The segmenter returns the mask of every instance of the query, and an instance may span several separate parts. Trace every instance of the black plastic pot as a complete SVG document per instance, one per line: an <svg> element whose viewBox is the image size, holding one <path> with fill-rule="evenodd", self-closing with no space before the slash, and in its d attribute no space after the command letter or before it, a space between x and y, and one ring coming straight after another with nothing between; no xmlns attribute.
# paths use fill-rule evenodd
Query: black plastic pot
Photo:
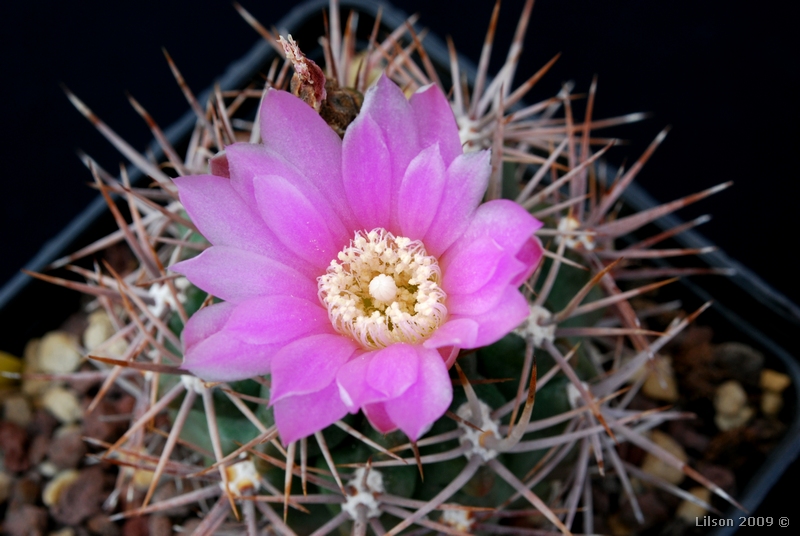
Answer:
<svg viewBox="0 0 800 536"><path fill-rule="evenodd" d="M701 318L701 324L712 327L718 341L739 341L759 349L766 355L766 366L784 371L791 376L793 384L785 395L785 415L791 416L785 437L736 498L753 513L800 452L800 417L797 410L800 406L800 365L784 348L794 348L792 336L800 329L800 308L766 284L757 276L718 250L692 262L705 262L712 267L732 269L737 273L730 277L708 277L685 279L672 292L690 309L708 300L714 300L714 304ZM78 308L80 296L76 293L19 274L0 290L0 323L3 327L2 349L19 355L27 341L57 327ZM115 226L102 198L98 198L58 235L44 245L38 254L24 267L38 272L54 260L87 244L102 236ZM314 43L323 30L322 13L329 0L309 0L291 11L277 26L281 33L292 33L299 42ZM268 44L260 40L247 55L232 64L219 80L222 89L241 87L269 65L275 53ZM380 6L383 24L393 28L403 23L406 15L384 3L365 0L341 0L342 10L356 9L363 14L359 27L368 32ZM194 114L188 110L181 119L167 130L167 136L175 146L187 138L194 124ZM624 201L634 209L641 210L656 205L655 201L635 185L631 185L624 194ZM436 36L428 35L425 42L429 55L442 66L449 63L446 46ZM674 239L682 247L696 248L712 245L698 233L689 230ZM656 227L671 228L679 222L675 216L669 216L655 222ZM472 82L477 69L467 61L462 61L462 70ZM715 535L733 534L737 527L716 529ZM739 511L732 510L727 514L738 526ZM136 169L128 171L134 181L143 177ZM158 157L162 153L154 142L150 148ZM210 89L198 96L202 103L207 97Z"/></svg>

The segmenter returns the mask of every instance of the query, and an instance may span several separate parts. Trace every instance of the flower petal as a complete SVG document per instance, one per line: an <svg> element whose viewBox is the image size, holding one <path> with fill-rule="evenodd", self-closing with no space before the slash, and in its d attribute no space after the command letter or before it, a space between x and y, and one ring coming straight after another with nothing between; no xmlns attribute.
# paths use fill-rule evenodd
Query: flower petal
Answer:
<svg viewBox="0 0 800 536"><path fill-rule="evenodd" d="M226 147L231 174L231 185L240 194L242 198L258 211L254 182L254 178L270 175L280 176L302 192L323 216L331 230L348 238L350 233L342 223L340 217L345 214L350 222L355 221L350 212L349 208L344 201L330 196L328 192L322 193L317 185L283 157L262 145L243 143L237 143ZM340 175L340 169L334 172Z"/></svg>
<svg viewBox="0 0 800 536"><path fill-rule="evenodd" d="M300 336L313 333L330 333L332 329L327 312L321 305L304 299L288 296L269 296L253 298L244 301L237 305L223 329L245 342L252 344L263 344L286 343Z"/></svg>
<svg viewBox="0 0 800 536"><path fill-rule="evenodd" d="M518 286L533 272L541 257L541 249L537 238L532 235L542 224L516 203L506 200L495 200L481 205L475 212L474 218L465 232L439 259L444 274L443 287L448 293L447 307L450 312L457 315L473 315L482 313L495 305L502 295L505 285ZM479 290L470 291L480 282L485 282ZM498 250L491 250L490 242L496 245Z"/></svg>
<svg viewBox="0 0 800 536"><path fill-rule="evenodd" d="M372 426L379 432L383 434L386 434L397 429L398 427L391 419L388 415L384 403L378 402L379 403L368 404L363 407L363 411Z"/></svg>
<svg viewBox="0 0 800 536"><path fill-rule="evenodd" d="M241 340L230 332L223 329L189 347L185 352L184 361L181 368L190 372L207 381L230 381L246 379L269 373L272 356L280 347L283 343L267 345L250 344Z"/></svg>
<svg viewBox="0 0 800 536"><path fill-rule="evenodd" d="M423 343L424 348L440 348L450 346L455 346L461 348L472 348L476 347L475 342L477 339L479 328L479 324L470 318L451 318L436 330L430 338Z"/></svg>
<svg viewBox="0 0 800 536"><path fill-rule="evenodd" d="M209 166L209 170L212 175L230 179L230 175L229 162L228 162L226 150L222 150L210 159L208 164Z"/></svg>
<svg viewBox="0 0 800 536"><path fill-rule="evenodd" d="M342 171L344 186L349 204L363 229L370 230L380 227L388 228L391 203L392 182L391 173L391 156L380 129L372 118L362 113L348 128L343 142Z"/></svg>
<svg viewBox="0 0 800 536"><path fill-rule="evenodd" d="M425 236L435 215L440 202L445 184L446 174L445 162L443 161L438 142L425 149L411 161L401 182L397 202L397 209L398 221L402 235L414 239L418 239Z"/></svg>
<svg viewBox="0 0 800 536"><path fill-rule="evenodd" d="M460 346L441 346L436 349L439 353L445 364L445 367L449 370L452 366L456 360L459 354L460 350ZM467 335L464 335L466 340Z"/></svg>
<svg viewBox="0 0 800 536"><path fill-rule="evenodd" d="M409 164L422 148L419 144L416 121L410 104L399 87L383 73L378 81L367 90L361 110L357 118L348 128L343 143L343 176L348 197L352 202L351 187L348 187L348 169L351 174L353 166L364 165L351 157L356 153L356 139L358 144L369 143L363 147L373 147L378 148L383 144L386 148L388 169L380 170L389 172L382 175L372 175L371 180L379 182L378 186L387 190L388 209L396 208L394 199ZM383 221L360 221L368 231L375 227L369 225L377 222L380 227L396 231L398 226L396 211L382 213ZM367 162L377 157L377 153L367 153L368 157ZM364 138L367 132L376 138L371 141ZM370 125L369 129L360 127L361 123ZM352 205L358 214L357 206ZM347 139L354 136L353 141Z"/></svg>
<svg viewBox="0 0 800 536"><path fill-rule="evenodd" d="M271 152L282 156L327 197L349 229L353 229L354 221L348 221L349 209L342 179L342 141L329 125L307 104L293 95L284 91L269 89L262 102L260 113L260 127L263 143Z"/></svg>
<svg viewBox="0 0 800 536"><path fill-rule="evenodd" d="M224 300L235 303L254 297L272 295L292 295L314 301L317 294L317 283L294 269L258 254L228 246L212 246L197 256L171 266L170 270L183 274L195 285L205 291Z"/></svg>
<svg viewBox="0 0 800 536"><path fill-rule="evenodd" d="M269 229L258 214L246 204L233 189L228 179L207 175L180 177L173 180L178 188L180 199L192 220L206 239L214 245L230 246L261 254L307 272L309 267L286 248Z"/></svg>
<svg viewBox="0 0 800 536"><path fill-rule="evenodd" d="M491 278L483 287L469 294L457 292L448 295L447 302L448 311L455 315L473 315L487 312L496 307L507 287L517 289L511 283L517 275L526 270L526 266L513 256L505 255L500 260Z"/></svg>
<svg viewBox="0 0 800 536"><path fill-rule="evenodd" d="M509 255L492 237L484 236L472 241L454 255L447 259L447 264L442 263L443 275L442 286L449 294L468 294L476 291L488 283L497 271L498 266L504 257Z"/></svg>
<svg viewBox="0 0 800 536"><path fill-rule="evenodd" d="M330 220L325 218L318 205L314 205L303 192L280 176L271 175L264 177L256 177L254 181L255 195L262 218L286 248L318 269L323 271L335 257L348 238L343 234L332 233L328 224Z"/></svg>
<svg viewBox="0 0 800 536"><path fill-rule="evenodd" d="M476 348L494 343L520 325L531 313L526 299L514 286L508 286L495 307L485 313L474 315L466 315L462 317L455 315L451 316L451 321L455 321L461 318L468 318L478 324L478 334L472 346L464 346L464 348Z"/></svg>
<svg viewBox="0 0 800 536"><path fill-rule="evenodd" d="M468 229L445 255L441 262L445 264L460 251L468 247L471 242L481 237L488 236L495 240L503 249L516 254L531 237L535 231L542 227L543 223L532 216L518 204L509 200L501 199L487 202L478 207Z"/></svg>
<svg viewBox="0 0 800 536"><path fill-rule="evenodd" d="M348 410L340 399L337 386L334 382L320 391L309 394L292 396L276 401L273 408L276 425L279 431L282 441L285 445L321 430L345 416Z"/></svg>
<svg viewBox="0 0 800 536"><path fill-rule="evenodd" d="M402 343L397 343L373 353L370 360L366 377L367 383L373 388L384 394L386 398L396 398L417 381L419 369L419 357L416 346Z"/></svg>
<svg viewBox="0 0 800 536"><path fill-rule="evenodd" d="M320 391L333 382L338 371L356 349L356 344L350 339L340 335L322 334L299 339L285 346L273 357L271 367L272 388L270 394L270 399L272 404L288 396L306 394Z"/></svg>
<svg viewBox="0 0 800 536"><path fill-rule="evenodd" d="M524 264L527 268L523 271L512 281L512 285L519 286L530 277L537 267L543 256L543 250L542 245L538 237L533 236L522 246L516 256L517 259Z"/></svg>
<svg viewBox="0 0 800 536"><path fill-rule="evenodd" d="M428 232L423 240L429 253L438 257L465 232L470 225L470 221L486 190L491 170L489 162L490 156L488 150L457 156L447 169L443 196Z"/></svg>
<svg viewBox="0 0 800 536"><path fill-rule="evenodd" d="M390 80L384 73L374 85L366 92L363 105L359 116L370 117L380 129L391 156L392 178L392 191L396 191L408 165L422 148L419 143L416 123L411 106L400 87Z"/></svg>
<svg viewBox="0 0 800 536"><path fill-rule="evenodd" d="M189 351L193 346L217 332L221 330L235 308L234 304L226 303L217 303L201 309L190 317L181 334L182 339L185 351Z"/></svg>
<svg viewBox="0 0 800 536"><path fill-rule="evenodd" d="M518 250L533 234L537 230L543 226L542 222L532 216L518 204L509 200L502 199L489 202L481 206L476 214L476 225L482 225L492 230L491 236L500 243L502 247L511 250Z"/></svg>
<svg viewBox="0 0 800 536"><path fill-rule="evenodd" d="M387 416L408 436L410 440L415 441L429 429L433 422L444 414L452 400L452 384L443 360L436 350L428 349L420 349L420 368L417 381L398 397L384 402Z"/></svg>
<svg viewBox="0 0 800 536"><path fill-rule="evenodd" d="M458 126L448 100L439 88L434 83L417 90L409 100L418 129L420 146L424 148L439 142L442 157L446 166L450 165L455 158L463 153L460 139Z"/></svg>
<svg viewBox="0 0 800 536"><path fill-rule="evenodd" d="M354 357L340 368L336 379L341 398L351 413L357 413L361 406L386 399L385 394L371 387L367 381L367 375L372 355L377 352L365 352Z"/></svg>

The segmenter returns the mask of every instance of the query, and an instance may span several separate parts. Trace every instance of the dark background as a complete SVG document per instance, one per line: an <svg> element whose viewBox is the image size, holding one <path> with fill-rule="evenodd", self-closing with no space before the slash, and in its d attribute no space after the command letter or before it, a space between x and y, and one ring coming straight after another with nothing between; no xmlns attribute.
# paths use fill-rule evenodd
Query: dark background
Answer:
<svg viewBox="0 0 800 536"><path fill-rule="evenodd" d="M770 0L744 6L722 1L616 2L538 0L535 5L517 80L525 79L559 51L563 57L531 95L537 99L554 95L565 81L575 80L577 93L586 91L594 73L599 76L595 118L641 111L653 113L647 121L608 132L631 141L629 145L613 149L609 157L613 163L632 162L665 125L673 126L668 138L636 180L662 202L732 179L735 187L680 214L685 218L710 212L715 218L700 231L796 302L800 302L800 287L794 280L796 269L789 256L798 244L795 201L800 191L794 167L799 138L797 59L789 51L798 18L789 14L788 3ZM150 140L149 131L125 99L124 91L132 93L165 128L188 108L161 54L161 46L168 48L191 87L198 91L210 85L232 59L243 55L258 38L227 1L211 2L141 0L118 2L91 0L78 2L6 2L2 8L2 86L4 155L0 217L0 237L4 260L0 268L0 282L4 282L96 195L83 185L91 177L74 154L78 147L97 159L105 169L115 170L122 158L71 106L58 85L64 83L137 149ZM421 22L441 37L450 34L464 56L477 60L493 2L453 0L395 2L408 13L422 12ZM524 0L504 1L492 68L496 69L503 60ZM265 23L277 22L295 3L245 0L243 5Z"/></svg>
<svg viewBox="0 0 800 536"><path fill-rule="evenodd" d="M670 135L636 180L662 202L732 179L736 186L679 214L686 219L708 212L715 217L700 231L793 300L800 303L793 253L798 247L797 202L799 191L796 168L800 89L795 37L798 18L790 14L789 3L772 0L737 5L726 1L536 1L516 81L525 79L559 51L563 57L533 92L531 100L553 96L565 81L575 80L577 92L587 91L593 74L600 76L594 117L600 118L640 111L651 112L653 117L639 124L619 128L609 133L630 140L628 145L611 150L611 163L633 162L664 126L672 125ZM126 101L125 90L137 98L163 128L170 125L188 108L160 52L166 46L191 87L198 92L211 84L232 59L242 56L258 38L227 1L214 2L137 0L112 2L93 0L77 2L5 2L1 8L3 156L0 201L0 286L96 196L85 185L91 178L74 153L79 148L96 158L105 169L114 170L123 159L68 102L58 84L64 83L135 148L143 148L151 138L148 129ZM477 62L493 1L397 0L394 4L409 13L421 12L421 23L440 36L451 35L461 53ZM502 7L492 71L496 71L506 55L524 0L505 0ZM243 5L265 24L277 22L295 3L242 0ZM779 496L772 494L772 516L789 515L774 507Z"/></svg>

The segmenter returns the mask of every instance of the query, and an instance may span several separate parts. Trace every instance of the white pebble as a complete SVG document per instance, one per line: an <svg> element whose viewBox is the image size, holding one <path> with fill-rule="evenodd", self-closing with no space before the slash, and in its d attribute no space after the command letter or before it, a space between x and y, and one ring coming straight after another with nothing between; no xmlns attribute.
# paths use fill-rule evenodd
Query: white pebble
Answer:
<svg viewBox="0 0 800 536"><path fill-rule="evenodd" d="M675 468L651 453L649 451L646 455L641 468L646 473L659 477L672 484L679 485L684 478L684 473L679 469ZM682 446L674 439L670 436L658 430L654 430L651 434L651 439L654 443L663 448L683 462L687 462L688 458Z"/></svg>
<svg viewBox="0 0 800 536"><path fill-rule="evenodd" d="M49 507L57 504L59 498L66 488L70 486L78 478L79 474L77 470L72 469L63 471L55 476L47 485L42 492L42 500L45 505Z"/></svg>
<svg viewBox="0 0 800 536"><path fill-rule="evenodd" d="M61 422L66 424L78 421L82 418L83 412L77 397L74 393L62 387L55 386L49 389L42 397L42 405L46 409Z"/></svg>
<svg viewBox="0 0 800 536"><path fill-rule="evenodd" d="M14 423L24 428L30 423L32 417L32 413L29 402L27 400L24 396L17 394L8 397L4 403L5 408L4 415L4 419Z"/></svg>
<svg viewBox="0 0 800 536"><path fill-rule="evenodd" d="M75 371L80 364L82 357L78 350L75 339L70 335L64 332L56 331L48 333L41 339L38 350L38 366L40 371L47 373L67 373Z"/></svg>
<svg viewBox="0 0 800 536"><path fill-rule="evenodd" d="M704 507L688 500L683 500L679 505L676 511L676 517L690 523L695 523L696 519L701 517L709 511ZM705 503L709 504L711 500L711 491L704 487L699 486L688 489L689 493Z"/></svg>
<svg viewBox="0 0 800 536"><path fill-rule="evenodd" d="M746 404L747 400L747 395L740 383L734 380L730 380L720 385L715 392L714 401L714 406L717 412L722 414L731 416L739 413Z"/></svg>

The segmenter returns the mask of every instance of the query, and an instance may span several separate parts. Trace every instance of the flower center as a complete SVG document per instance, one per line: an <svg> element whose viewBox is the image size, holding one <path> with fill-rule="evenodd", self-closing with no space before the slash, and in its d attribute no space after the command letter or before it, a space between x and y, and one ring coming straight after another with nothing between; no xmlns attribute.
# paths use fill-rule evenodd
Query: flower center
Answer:
<svg viewBox="0 0 800 536"><path fill-rule="evenodd" d="M441 274L437 259L427 254L423 244L405 237L398 237L379 227L369 232L356 232L353 240L338 255L338 260L332 260L325 274L318 278L319 298L327 308L334 328L340 333L350 336L367 348L382 348L397 342L418 343L431 335L447 316L447 310L444 304L446 294L439 285Z"/></svg>

